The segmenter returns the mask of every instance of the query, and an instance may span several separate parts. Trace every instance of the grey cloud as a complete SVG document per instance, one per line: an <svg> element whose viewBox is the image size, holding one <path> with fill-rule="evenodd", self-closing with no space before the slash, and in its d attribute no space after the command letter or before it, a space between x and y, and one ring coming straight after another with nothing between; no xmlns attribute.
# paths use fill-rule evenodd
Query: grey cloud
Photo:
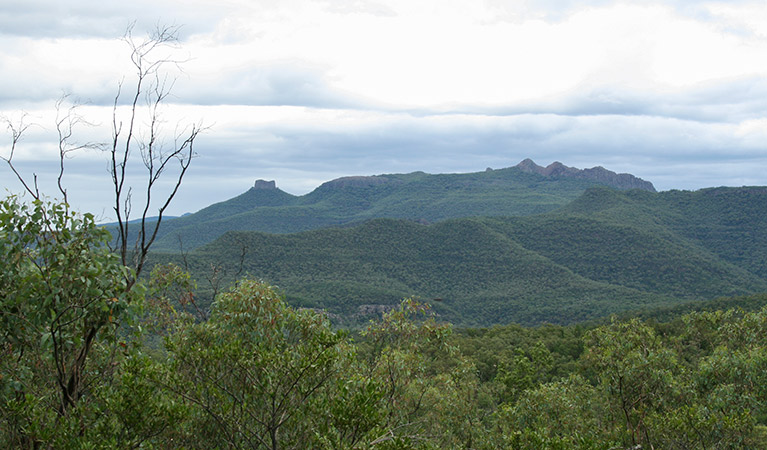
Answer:
<svg viewBox="0 0 767 450"><path fill-rule="evenodd" d="M762 115L767 108L767 78L755 75L713 80L683 89L669 90L659 87L640 89L614 84L607 85L596 81L587 80L569 92L548 98L540 98L533 101L497 106L465 104L446 107L440 109L402 110L395 106L380 104L333 88L327 74L327 68L295 61L247 66L210 80L182 79L175 97L184 103L194 104L281 105L304 106L322 108L346 108L395 112L405 112L415 115L427 116L435 113L504 115L547 114L574 116L603 115L656 116L711 123L722 122L737 122Z"/></svg>
<svg viewBox="0 0 767 450"><path fill-rule="evenodd" d="M208 105L280 105L332 108L345 108L357 106L361 107L363 102L345 93L333 89L327 79L325 68L296 61L294 62L278 62L270 64L256 64L230 71L211 79L202 80L196 79L180 79L176 84L175 96L181 103Z"/></svg>
<svg viewBox="0 0 767 450"><path fill-rule="evenodd" d="M189 2L181 7L171 2L144 0L134 0L130 2L117 2L98 0L82 0L75 2L65 2L49 0L25 0L21 2L0 2L0 34L32 37L53 38L70 37L77 38L90 37L113 38L122 36L129 24L136 22L136 32L147 32L157 25L183 25L183 35L209 31L215 26L217 19L223 17L228 10L225 3L203 5L198 2Z"/></svg>
<svg viewBox="0 0 767 450"><path fill-rule="evenodd" d="M523 103L495 106L464 104L434 109L403 110L391 105L381 105L333 88L329 82L323 68L299 64L281 63L268 66L250 67L214 80L182 80L183 88L176 90L176 99L187 104L277 105L302 106L317 108L350 109L410 114L414 117L427 117L435 114L481 116L508 116L523 117L527 114L563 116L648 116L706 123L736 123L744 120L763 117L767 107L767 78L755 76L732 79L712 80L684 90L666 91L662 89L640 90L617 85L584 84L563 95ZM523 133L531 133L538 125L526 129ZM552 131L547 128L542 132L547 133Z"/></svg>
<svg viewBox="0 0 767 450"><path fill-rule="evenodd" d="M256 178L275 179L279 188L295 194L304 194L325 181L342 176L421 171L435 173L480 171L487 167L499 168L512 166L529 157L543 165L556 161L582 168L600 165L617 172L629 172L654 183L658 189L694 189L718 185L767 184L762 169L767 163L764 149L739 137L734 126L726 123L713 124L655 116L525 114L513 116L481 116L459 115L422 116L400 115L381 115L381 120L353 126L342 123L317 125L296 122L254 126L227 127L223 124L200 138L196 146L198 155L171 213L176 214L197 210L217 201L223 201L247 190ZM83 209L108 213L109 197L91 194L94 180L107 180L105 165L101 162L76 157L70 161L67 177L72 198L84 204ZM49 174L51 169L30 161L24 169ZM7 179L7 170L0 167L0 177Z"/></svg>
<svg viewBox="0 0 767 450"><path fill-rule="evenodd" d="M191 77L183 72L184 64L178 72L172 64L167 66L169 76L175 79L171 101L182 104L195 105L285 105L330 108L360 108L371 106L363 100L333 88L328 81L325 68L298 61L255 64L215 74L211 78ZM5 88L0 93L0 104L11 104L45 102L52 104L65 93L73 94L85 103L108 106L113 104L122 76L126 91L131 88L132 72L115 75L113 80L93 80L88 86L78 86L84 81L72 76L53 77L8 63L0 59L0 82ZM189 56L182 47L173 54L182 61ZM124 61L129 61L129 49L127 44L122 49L126 51ZM13 59L21 57L15 52L7 59ZM4 43L13 45L13 39Z"/></svg>
<svg viewBox="0 0 767 450"><path fill-rule="evenodd" d="M551 114L569 116L592 116L605 115L628 116L654 116L707 123L738 122L748 119L762 117L767 109L767 78L756 76L748 76L734 79L711 80L689 88L667 91L661 88L642 90L616 85L593 84L587 82L564 94L511 105L492 107L477 107L473 105L464 105L456 109L477 114L482 114L516 116L522 114Z"/></svg>

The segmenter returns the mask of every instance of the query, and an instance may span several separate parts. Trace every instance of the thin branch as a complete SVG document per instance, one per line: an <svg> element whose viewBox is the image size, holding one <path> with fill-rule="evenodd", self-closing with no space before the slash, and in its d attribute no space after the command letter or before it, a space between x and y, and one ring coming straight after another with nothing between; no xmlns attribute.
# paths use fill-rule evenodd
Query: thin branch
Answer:
<svg viewBox="0 0 767 450"><path fill-rule="evenodd" d="M71 104L62 116L62 108L69 95L64 95L57 101L55 106L56 112L56 128L58 135L59 163L59 173L57 179L57 184L59 191L63 197L62 199L66 205L68 202L67 192L62 183L65 167L65 159L73 152L84 149L97 148L97 144L89 143L81 144L73 143L72 139L75 127L80 125L93 126L93 124L89 122L76 111L81 106L78 104Z"/></svg>
<svg viewBox="0 0 767 450"><path fill-rule="evenodd" d="M33 184L30 186L14 165L13 161L18 145L31 125L25 122L27 115L24 112L15 124L11 119L4 117L2 119L5 123L7 128L11 133L11 145L8 156L0 155L0 159L6 162L6 163L28 193L38 200L41 198L37 183L37 177L33 173Z"/></svg>

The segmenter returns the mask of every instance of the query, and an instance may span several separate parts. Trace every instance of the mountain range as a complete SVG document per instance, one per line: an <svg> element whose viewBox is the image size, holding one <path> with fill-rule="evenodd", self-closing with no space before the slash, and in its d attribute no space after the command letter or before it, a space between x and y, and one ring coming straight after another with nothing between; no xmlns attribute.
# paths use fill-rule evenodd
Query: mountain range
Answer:
<svg viewBox="0 0 767 450"><path fill-rule="evenodd" d="M169 222L163 240L177 233L184 245L184 254L166 247L152 252L152 262L175 262L188 268L202 282L200 299L205 303L223 285L247 274L277 285L293 305L324 310L338 325L355 326L397 304L402 298L413 296L429 301L442 319L463 326L483 326L513 322L528 325L547 323L565 324L595 319L614 313L663 307L723 297L767 292L767 187L748 187L656 192L652 184L627 174L616 174L602 168L579 170L556 163L544 168L527 159L515 167L468 174L429 175L424 173L342 178L325 183L305 196L293 196L277 189L275 183L262 180L242 195Z"/></svg>
<svg viewBox="0 0 767 450"><path fill-rule="evenodd" d="M522 216L552 211L572 201L590 187L607 186L619 189L639 189L655 192L653 185L630 174L617 174L601 167L580 170L555 162L546 167L538 166L528 158L514 167L496 170L490 169L477 173L432 175L421 172L370 176L351 176L328 181L306 195L295 196L278 189L274 181L257 180L252 188L237 197L207 207L197 212L164 222L155 245L155 250L178 251L180 241L188 251L210 242L228 231L260 231L272 233L291 233L328 227L353 224L376 218L401 218L430 223L453 218L480 216Z"/></svg>

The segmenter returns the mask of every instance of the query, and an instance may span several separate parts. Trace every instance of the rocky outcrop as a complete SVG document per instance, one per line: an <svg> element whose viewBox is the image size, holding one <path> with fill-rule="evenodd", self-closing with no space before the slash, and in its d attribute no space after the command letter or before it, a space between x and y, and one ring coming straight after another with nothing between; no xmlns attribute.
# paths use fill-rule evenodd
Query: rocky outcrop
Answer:
<svg viewBox="0 0 767 450"><path fill-rule="evenodd" d="M397 305L371 304L364 304L358 306L356 316L361 317L375 315L379 316L394 309Z"/></svg>
<svg viewBox="0 0 767 450"><path fill-rule="evenodd" d="M268 181L260 179L259 179L255 181L254 189L277 189L275 180Z"/></svg>
<svg viewBox="0 0 767 450"><path fill-rule="evenodd" d="M555 162L545 167L539 166L535 162L528 158L519 163L516 168L527 173L534 173L551 178L574 178L591 180L613 187L626 190L631 189L639 189L654 192L656 191L652 183L626 173L616 173L599 166L588 169L578 169L573 167L569 167L559 162Z"/></svg>

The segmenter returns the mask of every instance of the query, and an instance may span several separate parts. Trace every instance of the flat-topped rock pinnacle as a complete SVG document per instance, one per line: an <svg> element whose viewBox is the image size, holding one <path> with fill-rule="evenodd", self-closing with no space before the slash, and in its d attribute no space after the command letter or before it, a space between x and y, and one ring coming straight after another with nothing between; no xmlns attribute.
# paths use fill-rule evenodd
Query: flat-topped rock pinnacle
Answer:
<svg viewBox="0 0 767 450"><path fill-rule="evenodd" d="M259 179L255 181L254 188L257 189L277 189L275 180L268 181L260 179Z"/></svg>

